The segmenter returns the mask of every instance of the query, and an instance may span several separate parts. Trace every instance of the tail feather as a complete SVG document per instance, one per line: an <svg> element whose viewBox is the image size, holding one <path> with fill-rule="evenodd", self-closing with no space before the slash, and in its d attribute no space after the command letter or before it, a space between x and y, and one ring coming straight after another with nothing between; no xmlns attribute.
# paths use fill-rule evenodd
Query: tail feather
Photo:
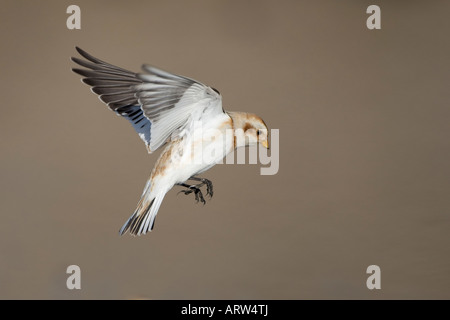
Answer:
<svg viewBox="0 0 450 320"><path fill-rule="evenodd" d="M146 217L142 220L142 223L139 229L139 233L137 234L141 233L145 234L148 230L153 230L156 216L163 199L165 194L163 194L156 197L155 198L152 202L152 206L150 207L150 211L145 214Z"/></svg>
<svg viewBox="0 0 450 320"><path fill-rule="evenodd" d="M150 209L153 203L154 199L153 199L148 206L136 210L136 214L134 214L134 219L131 221L129 229L131 234L137 235L138 233L139 228L142 224L142 222Z"/></svg>
<svg viewBox="0 0 450 320"><path fill-rule="evenodd" d="M145 234L153 229L155 221L156 216L163 199L165 195L165 191L156 195L153 199L149 200L150 183L148 181L147 184L135 211L125 223L120 230L119 233L121 235L125 234L128 230L132 235L138 235Z"/></svg>

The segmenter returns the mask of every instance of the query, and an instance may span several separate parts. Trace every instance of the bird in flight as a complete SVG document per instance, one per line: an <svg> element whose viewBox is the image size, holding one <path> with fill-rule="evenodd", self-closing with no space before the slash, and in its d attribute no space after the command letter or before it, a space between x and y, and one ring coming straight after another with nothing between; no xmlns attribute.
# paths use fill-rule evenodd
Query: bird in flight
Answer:
<svg viewBox="0 0 450 320"><path fill-rule="evenodd" d="M194 193L196 200L206 203L200 187L206 187L206 196L212 197L213 193L212 181L198 176L219 162L236 148L259 144L268 149L268 128L260 117L251 113L225 111L222 106L222 97L218 90L186 77L170 73L149 65L142 65L142 73L135 73L110 64L92 56L76 46L77 51L84 59L74 57L70 59L83 68L73 68L72 70L83 77L82 82L90 86L92 91L113 111L129 121L139 136L144 142L149 153L164 147L153 169L134 212L118 232L122 235L128 231L133 235L145 234L153 229L156 216L166 193L176 185L184 187L181 192L188 194ZM193 185L187 181L197 181Z"/></svg>

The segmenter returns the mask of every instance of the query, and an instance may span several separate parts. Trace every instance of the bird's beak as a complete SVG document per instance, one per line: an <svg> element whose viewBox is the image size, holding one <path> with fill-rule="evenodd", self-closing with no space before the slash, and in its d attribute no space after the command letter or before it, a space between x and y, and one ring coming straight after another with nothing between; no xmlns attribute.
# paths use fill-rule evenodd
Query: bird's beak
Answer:
<svg viewBox="0 0 450 320"><path fill-rule="evenodd" d="M267 149L269 149L269 144L268 140L265 140L261 142L262 146Z"/></svg>

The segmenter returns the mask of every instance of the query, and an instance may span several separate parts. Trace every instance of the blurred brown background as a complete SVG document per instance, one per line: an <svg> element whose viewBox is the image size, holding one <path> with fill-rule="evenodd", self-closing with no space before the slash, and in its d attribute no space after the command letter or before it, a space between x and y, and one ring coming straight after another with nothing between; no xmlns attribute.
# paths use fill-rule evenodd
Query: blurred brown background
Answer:
<svg viewBox="0 0 450 320"><path fill-rule="evenodd" d="M78 1L20 1L1 1L1 80L2 111L0 121L0 298L5 299L317 299L450 299L450 215L450 118L449 17L450 1ZM214 182L216 196L204 207L173 189L165 198L152 233L142 237L118 236L118 231L134 209L158 154L149 155L129 123L109 111L70 69L75 44L106 61L137 72L144 62L206 82L222 91L225 109L258 113L271 128L280 128L280 169L276 176L260 176L260 165L218 165L204 175ZM381 6L381 30L366 29L366 9L371 3ZM66 29L66 8L72 3L81 7L81 30ZM72 264L81 266L81 290L66 289L66 267ZM366 289L366 268L373 263L381 268L381 290Z"/></svg>

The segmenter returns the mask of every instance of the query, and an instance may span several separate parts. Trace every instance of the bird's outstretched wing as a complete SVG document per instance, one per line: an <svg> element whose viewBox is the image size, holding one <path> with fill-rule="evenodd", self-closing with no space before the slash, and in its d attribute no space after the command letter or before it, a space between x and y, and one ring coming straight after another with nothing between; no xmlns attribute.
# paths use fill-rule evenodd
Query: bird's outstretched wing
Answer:
<svg viewBox="0 0 450 320"><path fill-rule="evenodd" d="M107 104L109 108L130 121L134 128L146 145L149 152L153 152L163 145L170 138L175 139L184 134L188 134L195 121L208 121L209 117L223 112L221 96L218 91L199 82L189 78L173 74L148 65L143 65L141 73L135 73L110 64L94 57L76 46L79 54L87 60L72 57L72 61L86 69L75 68L71 69L85 78L81 81L91 86L91 90L99 96L100 100Z"/></svg>

